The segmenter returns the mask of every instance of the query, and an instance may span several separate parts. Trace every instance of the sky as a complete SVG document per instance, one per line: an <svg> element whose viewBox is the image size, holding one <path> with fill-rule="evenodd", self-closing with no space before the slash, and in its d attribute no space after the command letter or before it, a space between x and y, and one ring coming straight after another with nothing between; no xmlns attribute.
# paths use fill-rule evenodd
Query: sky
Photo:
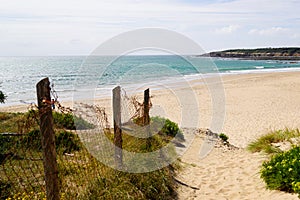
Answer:
<svg viewBox="0 0 300 200"><path fill-rule="evenodd" d="M153 0L149 1L135 0L53 0L49 1L31 0L1 0L0 13L0 56L39 56L62 55L88 55L102 43L119 34L136 29L154 27L175 31L188 37L198 43L205 52L237 48L244 48L300 46L300 0L169 0Z"/></svg>

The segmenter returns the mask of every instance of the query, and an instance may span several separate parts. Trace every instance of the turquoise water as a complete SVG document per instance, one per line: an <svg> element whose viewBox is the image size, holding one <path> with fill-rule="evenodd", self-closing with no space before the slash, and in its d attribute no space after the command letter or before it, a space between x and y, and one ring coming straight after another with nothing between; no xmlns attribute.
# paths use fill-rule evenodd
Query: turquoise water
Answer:
<svg viewBox="0 0 300 200"><path fill-rule="evenodd" d="M88 87L107 88L107 95L113 86L120 84L123 85L152 83L156 82L161 84L175 82L182 78L189 79L200 78L207 75L216 74L249 73L256 72L291 70L298 70L300 67L300 62L282 61L255 61L231 59L221 59L215 58L211 59L198 57L161 56L124 56L113 60L112 57L93 57L76 56L46 57L0 57L0 74L1 89L8 97L6 105L35 102L36 97L35 90L35 86L38 81L45 77L49 77L61 100L71 99L74 91L80 88Z"/></svg>

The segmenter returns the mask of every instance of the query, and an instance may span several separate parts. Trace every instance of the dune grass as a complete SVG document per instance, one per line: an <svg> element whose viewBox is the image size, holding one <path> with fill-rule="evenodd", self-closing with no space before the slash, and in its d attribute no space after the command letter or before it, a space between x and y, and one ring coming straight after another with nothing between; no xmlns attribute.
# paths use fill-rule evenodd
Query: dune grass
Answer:
<svg viewBox="0 0 300 200"><path fill-rule="evenodd" d="M163 199L176 199L175 183L173 178L175 171L180 166L176 163L152 172L136 174L117 171L103 164L94 158L87 150L81 142L77 134L66 130L65 127L72 127L73 123L69 116L56 115L55 125L57 157L61 195L61 199ZM1 161L0 168L0 199L45 199L45 193L43 180L42 155L40 141L40 134L36 120L32 120L28 125L28 117L34 113L0 113L0 132L19 132L22 127L26 126L26 131L23 131L24 136L16 137L10 137L4 136L0 138L0 154L4 156L4 160ZM128 151L137 152L144 152L157 150L173 138L165 134L156 134L151 140L151 149L145 148L148 140L133 137L128 134L124 133L123 144ZM114 135L110 132L106 132L107 137L112 140ZM66 124L63 119L66 117L70 122ZM33 158L37 160L30 160L27 158ZM84 121L83 125L89 125Z"/></svg>
<svg viewBox="0 0 300 200"><path fill-rule="evenodd" d="M262 152L266 153L270 155L269 159L264 161L261 167L260 172L260 176L266 184L266 188L273 190L277 190L284 191L292 193L297 193L300 199L300 172L299 168L300 164L300 147L299 145L300 133L299 129L289 129L285 128L287 129L281 130L273 131L261 137L248 145L248 149L252 152ZM290 144L289 148L283 150L279 149L278 143L282 142Z"/></svg>
<svg viewBox="0 0 300 200"><path fill-rule="evenodd" d="M262 136L256 140L250 143L247 147L247 149L251 152L263 152L268 154L272 154L281 152L281 150L277 147L272 145L272 143L277 143L287 141L292 143L291 139L294 138L298 138L300 137L300 133L299 129L294 129L294 130L286 128L287 129L281 130L272 131L267 134Z"/></svg>

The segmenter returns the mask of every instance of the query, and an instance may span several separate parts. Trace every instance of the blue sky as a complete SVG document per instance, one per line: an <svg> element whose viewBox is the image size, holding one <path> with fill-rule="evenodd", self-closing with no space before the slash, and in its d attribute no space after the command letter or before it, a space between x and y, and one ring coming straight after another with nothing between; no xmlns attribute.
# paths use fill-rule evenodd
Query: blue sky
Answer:
<svg viewBox="0 0 300 200"><path fill-rule="evenodd" d="M57 0L47 1L29 0L25 1L21 0L2 0L0 10L0 56L55 55L88 55L99 45L106 40L123 32L139 28L156 27L169 29L183 34L197 42L205 51L220 50L234 48L277 47L290 46L300 46L300 0L203 0L154 0L150 1L134 0Z"/></svg>

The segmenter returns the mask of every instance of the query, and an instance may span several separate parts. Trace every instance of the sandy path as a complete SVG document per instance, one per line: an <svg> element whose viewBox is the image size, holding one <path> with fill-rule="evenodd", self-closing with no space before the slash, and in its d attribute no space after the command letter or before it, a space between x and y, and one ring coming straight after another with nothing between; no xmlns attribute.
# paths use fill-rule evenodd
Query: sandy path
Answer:
<svg viewBox="0 0 300 200"><path fill-rule="evenodd" d="M265 159L263 155L256 153L257 154L252 154L242 149L227 151L216 147L206 158L202 159L199 158L199 147L203 143L203 139L198 136L197 135L191 146L181 159L184 164L183 168L177 177L177 179L191 186L200 188L197 190L184 186L179 186L178 191L179 195L179 199L203 199L207 200L226 199L262 199L267 200L271 199L275 200L290 199L298 199L297 195L288 194L283 192L266 190L265 185L259 176L259 172L260 166L264 159Z"/></svg>
<svg viewBox="0 0 300 200"><path fill-rule="evenodd" d="M294 72L292 73L253 74L225 77L223 83L226 95L226 116L223 130L229 137L230 142L242 149L225 152L221 149L214 148L212 152L204 159L199 158L200 147L204 139L197 136L188 150L183 156L182 160L185 164L182 172L178 175L178 179L192 186L200 188L200 190L195 190L181 185L178 190L179 194L179 199L239 199L263 199L267 200L292 199L298 199L297 195L294 195L283 192L266 190L265 185L259 174L261 164L267 158L258 152L254 154L247 152L244 148L250 142L261 135L266 133L271 130L286 127L293 128L300 127L300 72ZM209 111L199 108L203 113L208 116ZM200 96L204 93L199 87L198 92ZM204 119L204 125L207 125Z"/></svg>

